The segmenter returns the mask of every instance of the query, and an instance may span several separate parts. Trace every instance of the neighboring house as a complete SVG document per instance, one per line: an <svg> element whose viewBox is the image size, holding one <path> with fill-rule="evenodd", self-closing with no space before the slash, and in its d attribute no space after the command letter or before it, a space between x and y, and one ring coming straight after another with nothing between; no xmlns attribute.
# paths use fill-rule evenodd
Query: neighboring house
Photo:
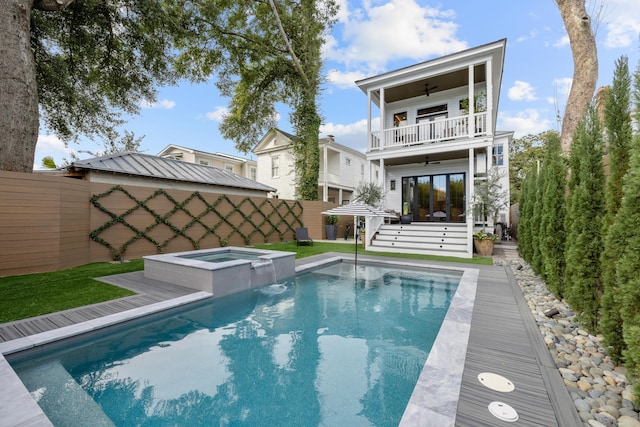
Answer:
<svg viewBox="0 0 640 427"><path fill-rule="evenodd" d="M343 145L336 143L333 136L319 139L320 162L319 167L318 198L325 201L343 204L351 201L354 193L360 183L368 179L371 173L367 169L367 160L364 154ZM277 189L276 197L286 199L296 199L296 187L295 158L290 144L296 136L275 128L269 131L259 142L253 151L257 158L258 170L258 181L265 183Z"/></svg>
<svg viewBox="0 0 640 427"><path fill-rule="evenodd" d="M135 152L127 152L76 161L67 167L66 175L85 179L92 182L162 188L206 192L255 197L266 197L276 189L250 179L219 168L181 161Z"/></svg>
<svg viewBox="0 0 640 427"><path fill-rule="evenodd" d="M384 208L407 214L402 219L413 224L409 229L423 230L403 237L396 232L394 239L386 237L389 226L377 227L381 220L373 220L367 227L367 245L373 250L385 250L471 257L473 228L480 225L486 219L474 217L471 204L474 193L474 183L485 178L489 168L495 165L501 169L504 191L508 193L508 148L514 132L497 132L496 126L506 43L505 39L358 81L357 85L367 95L368 111L368 140L367 161L380 170L379 178L370 175L369 180L379 183L385 195ZM509 223L507 204L497 220ZM374 128L374 111L380 115L379 127Z"/></svg>
<svg viewBox="0 0 640 427"><path fill-rule="evenodd" d="M257 173L257 165L256 161L226 154L222 153L210 153L176 145L170 144L156 155L160 157L183 161L208 166L216 167L256 181Z"/></svg>

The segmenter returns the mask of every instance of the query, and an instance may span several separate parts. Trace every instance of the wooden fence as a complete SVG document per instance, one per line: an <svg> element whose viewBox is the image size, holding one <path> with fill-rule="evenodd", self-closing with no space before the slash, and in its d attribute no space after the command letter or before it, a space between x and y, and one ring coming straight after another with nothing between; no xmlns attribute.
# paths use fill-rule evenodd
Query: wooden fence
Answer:
<svg viewBox="0 0 640 427"><path fill-rule="evenodd" d="M294 229L300 226L306 226L314 240L324 239L324 223L322 211L337 206L332 203L271 199L169 189L95 183L43 173L29 174L0 171L0 277L14 275L58 270L92 262L109 261L119 257L133 259L152 254L227 246L242 246L260 243L294 240Z"/></svg>

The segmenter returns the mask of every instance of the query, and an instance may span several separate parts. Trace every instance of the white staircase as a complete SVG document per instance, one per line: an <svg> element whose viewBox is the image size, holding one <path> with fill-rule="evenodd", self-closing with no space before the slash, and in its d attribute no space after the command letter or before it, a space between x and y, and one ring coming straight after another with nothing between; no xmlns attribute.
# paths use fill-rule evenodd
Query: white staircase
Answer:
<svg viewBox="0 0 640 427"><path fill-rule="evenodd" d="M422 254L470 258L472 253L467 246L467 225L463 223L417 222L410 224L385 224L381 225L367 249L373 251Z"/></svg>

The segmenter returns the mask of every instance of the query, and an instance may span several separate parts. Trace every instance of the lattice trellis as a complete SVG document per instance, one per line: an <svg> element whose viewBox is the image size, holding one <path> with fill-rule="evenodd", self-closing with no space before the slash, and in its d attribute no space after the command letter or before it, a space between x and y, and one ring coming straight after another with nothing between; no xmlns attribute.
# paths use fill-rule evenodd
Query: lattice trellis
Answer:
<svg viewBox="0 0 640 427"><path fill-rule="evenodd" d="M143 239L154 245L159 252L163 252L165 247L173 240L179 237L187 239L195 249L200 249L200 243L205 237L212 235L218 238L220 246L226 246L231 237L238 234L248 246L261 236L265 244L273 233L277 233L281 242L287 233L294 233L295 228L303 226L301 218L303 207L300 202L275 199L263 199L258 203L248 196L236 204L227 195L220 195L212 204L198 192L194 192L182 202L175 199L163 189L159 189L143 200L137 199L123 187L118 185L103 193L92 196L90 201L95 207L109 216L111 220L91 232L90 237L95 241L107 247L115 259L123 257L128 247L135 242ZM115 193L120 193L132 201L133 205L122 214L114 213L115 207L108 207L101 203L104 198ZM108 241L108 230L117 225L123 225L134 235L118 247L118 243ZM151 221L144 228L136 227L126 220L130 216L143 212L149 213ZM157 213L150 205L162 197L174 205L166 214ZM166 226L174 233L160 242L150 234L160 226ZM185 224L179 225L171 219L181 214L186 214L189 219ZM200 204L203 208L199 213L195 214L186 209L190 205ZM231 230L222 235L221 229ZM199 230L199 236L193 236Z"/></svg>

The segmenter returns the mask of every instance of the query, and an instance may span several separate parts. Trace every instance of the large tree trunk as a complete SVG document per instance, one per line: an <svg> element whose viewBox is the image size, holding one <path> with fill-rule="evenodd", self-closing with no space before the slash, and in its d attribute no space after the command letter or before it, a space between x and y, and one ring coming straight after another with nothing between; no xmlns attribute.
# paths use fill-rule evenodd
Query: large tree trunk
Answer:
<svg viewBox="0 0 640 427"><path fill-rule="evenodd" d="M5 0L0 8L0 100L2 111L0 115L0 127L3 131L0 137L0 170L24 172L32 172L39 127L38 97L34 56L30 44L30 18L33 1L27 0Z"/></svg>
<svg viewBox="0 0 640 427"><path fill-rule="evenodd" d="M574 67L573 81L567 102L562 123L561 140L563 152L567 153L571 145L574 133L579 123L584 120L587 110L595 91L598 75L598 62L595 38L591 24L591 20L586 11L585 0L556 0L566 29L568 34L573 57Z"/></svg>

